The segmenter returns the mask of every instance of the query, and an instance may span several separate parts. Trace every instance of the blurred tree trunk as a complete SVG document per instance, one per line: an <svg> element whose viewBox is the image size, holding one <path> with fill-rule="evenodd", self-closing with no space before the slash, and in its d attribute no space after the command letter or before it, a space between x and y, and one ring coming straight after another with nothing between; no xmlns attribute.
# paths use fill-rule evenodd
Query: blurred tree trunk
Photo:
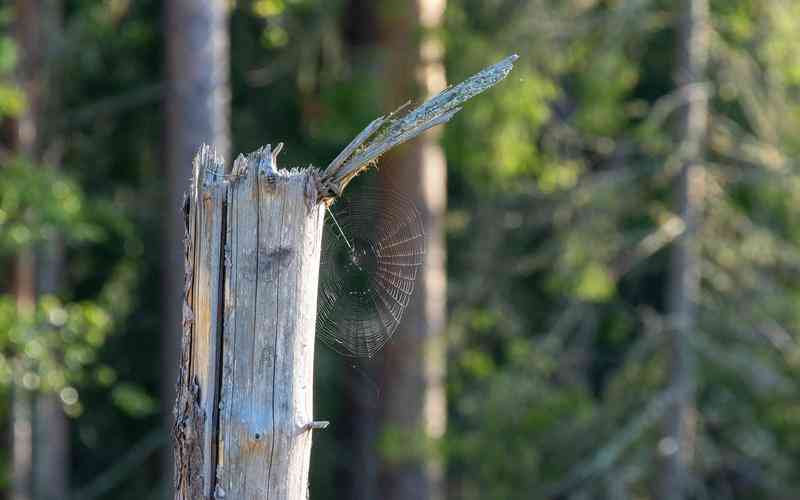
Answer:
<svg viewBox="0 0 800 500"><path fill-rule="evenodd" d="M168 87L165 105L166 111L165 151L167 186L164 214L165 229L163 271L164 322L163 327L163 368L162 407L165 414L165 428L171 428L179 355L179 343L181 328L181 295L183 288L183 247L184 229L180 207L184 194L188 191L192 170L192 160L201 143L211 143L224 158L228 159L230 146L229 129L229 30L227 0L172 0L165 3L166 15L166 68ZM172 484L173 463L171 447L167 447L164 465L168 484Z"/></svg>
<svg viewBox="0 0 800 500"><path fill-rule="evenodd" d="M695 368L690 336L696 334L696 307L700 285L699 226L703 200L703 153L706 136L708 105L705 91L702 86L705 80L708 55L708 0L683 0L678 6L675 80L678 92L685 101L677 112L676 137L682 164L674 190L676 212L680 214L685 226L684 232L676 241L672 252L668 296L668 309L671 336L670 387L675 397L666 413L663 436L659 448L663 458L661 473L660 500L679 500L689 497L690 470L695 444Z"/></svg>
<svg viewBox="0 0 800 500"><path fill-rule="evenodd" d="M56 57L61 45L60 41L62 13L60 0L17 0L16 5L16 37L20 55L18 70L20 85L25 93L27 107L16 122L15 152L47 168L57 168L60 160L60 146L52 130L47 130L48 118L55 116L59 100L56 94L58 86ZM25 388L17 388L14 392L12 416L13 499L47 500L64 498L69 490L68 477L69 466L68 423L58 395L29 393ZM16 264L15 290L18 306L22 310L32 311L36 306L37 294L57 294L62 287L63 247L60 239L56 237L43 245L21 251Z"/></svg>
<svg viewBox="0 0 800 500"><path fill-rule="evenodd" d="M336 497L354 500L372 500L380 497L378 490L378 460L376 449L379 415L380 409L378 403L380 389L375 385L375 381L381 379L377 367L367 363L354 362L344 373L346 392L346 427L337 423L332 430L342 442L341 446L350 451L352 459L337 462L338 476L342 479L337 486ZM379 41L378 11L382 4L373 0L347 0L344 9L347 15L341 16L342 28L347 44L349 57L353 65L364 64L371 69L370 76L380 81L382 76L378 74L375 54ZM378 365L382 358L380 354L374 365Z"/></svg>
<svg viewBox="0 0 800 500"><path fill-rule="evenodd" d="M383 374L382 420L379 426L378 448L381 462L379 475L381 499L394 500L444 498L444 467L435 449L446 428L446 406L444 382L445 361L446 274L443 221L446 205L446 166L443 152L438 143L439 130L434 129L382 159L379 176L382 187L403 193L413 200L423 217L426 235L426 254L424 266L418 276L415 293L396 334L386 348ZM420 102L446 87L443 59L443 43L433 33L441 24L445 8L445 0L383 0L380 12L381 42L384 53L383 87L388 89L387 106L396 107L412 96Z"/></svg>

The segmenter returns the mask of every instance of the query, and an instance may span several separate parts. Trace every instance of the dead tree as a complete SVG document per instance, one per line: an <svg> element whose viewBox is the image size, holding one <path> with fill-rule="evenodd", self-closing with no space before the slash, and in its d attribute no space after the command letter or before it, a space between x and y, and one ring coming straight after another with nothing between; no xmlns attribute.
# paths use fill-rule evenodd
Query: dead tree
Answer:
<svg viewBox="0 0 800 500"><path fill-rule="evenodd" d="M325 206L340 196L350 181L390 149L453 117L465 101L493 86L509 73L517 56L511 56L455 86L444 91L407 114L394 113L374 120L321 172L313 168L286 171L277 168L277 156L281 147L267 146L247 156L238 157L229 176L224 173L223 160L209 146L203 146L194 161L193 184L185 206L186 234L182 348L174 422L176 499L278 499L299 500L307 498L312 429L324 428L328 423L313 420L313 368L318 277Z"/></svg>

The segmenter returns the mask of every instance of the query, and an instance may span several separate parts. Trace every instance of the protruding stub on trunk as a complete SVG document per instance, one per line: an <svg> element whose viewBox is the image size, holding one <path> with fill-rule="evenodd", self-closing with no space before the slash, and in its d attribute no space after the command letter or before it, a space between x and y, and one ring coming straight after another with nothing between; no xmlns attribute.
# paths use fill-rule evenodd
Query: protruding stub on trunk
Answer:
<svg viewBox="0 0 800 500"><path fill-rule="evenodd" d="M320 430L325 429L330 425L330 421L314 421L307 423L304 427L305 430Z"/></svg>

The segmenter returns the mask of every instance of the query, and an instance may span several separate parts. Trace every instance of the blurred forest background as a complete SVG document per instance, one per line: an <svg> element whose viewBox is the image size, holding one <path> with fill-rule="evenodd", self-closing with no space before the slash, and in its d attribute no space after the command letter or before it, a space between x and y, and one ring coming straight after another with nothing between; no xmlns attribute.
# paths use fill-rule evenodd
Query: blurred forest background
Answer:
<svg viewBox="0 0 800 500"><path fill-rule="evenodd" d="M6 499L170 499L169 435L182 273L179 207L188 182L191 156L201 141L213 142L229 158L267 143L286 142L282 164L324 166L371 120L412 98L417 101L514 52L521 56L508 80L469 103L450 124L383 158L378 172L356 183L389 183L414 197L427 222L428 255L415 300L391 345L372 362L349 360L317 346L315 415L333 422L313 438L311 499L331 499L800 499L800 148L800 0L98 0L3 0L0 4L0 403L0 490Z"/></svg>

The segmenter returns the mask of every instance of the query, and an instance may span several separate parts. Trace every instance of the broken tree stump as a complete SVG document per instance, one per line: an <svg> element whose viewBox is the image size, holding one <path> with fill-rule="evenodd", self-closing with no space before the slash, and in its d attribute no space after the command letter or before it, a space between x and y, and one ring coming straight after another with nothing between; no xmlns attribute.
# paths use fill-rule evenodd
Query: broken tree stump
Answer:
<svg viewBox="0 0 800 500"><path fill-rule="evenodd" d="M274 151L268 146L235 161L231 174L225 174L223 160L208 146L202 146L194 161L192 188L185 205L186 235L182 349L173 430L175 445L175 498L181 500L217 499L254 500L306 500L307 496L312 430L326 427L328 423L313 421L313 366L320 254L325 208L339 196L349 183L386 151L453 117L465 101L498 83L511 71L516 56L511 56L455 86L449 88L402 116L397 112L371 122L322 172L312 169L278 170L277 159L281 144Z"/></svg>

